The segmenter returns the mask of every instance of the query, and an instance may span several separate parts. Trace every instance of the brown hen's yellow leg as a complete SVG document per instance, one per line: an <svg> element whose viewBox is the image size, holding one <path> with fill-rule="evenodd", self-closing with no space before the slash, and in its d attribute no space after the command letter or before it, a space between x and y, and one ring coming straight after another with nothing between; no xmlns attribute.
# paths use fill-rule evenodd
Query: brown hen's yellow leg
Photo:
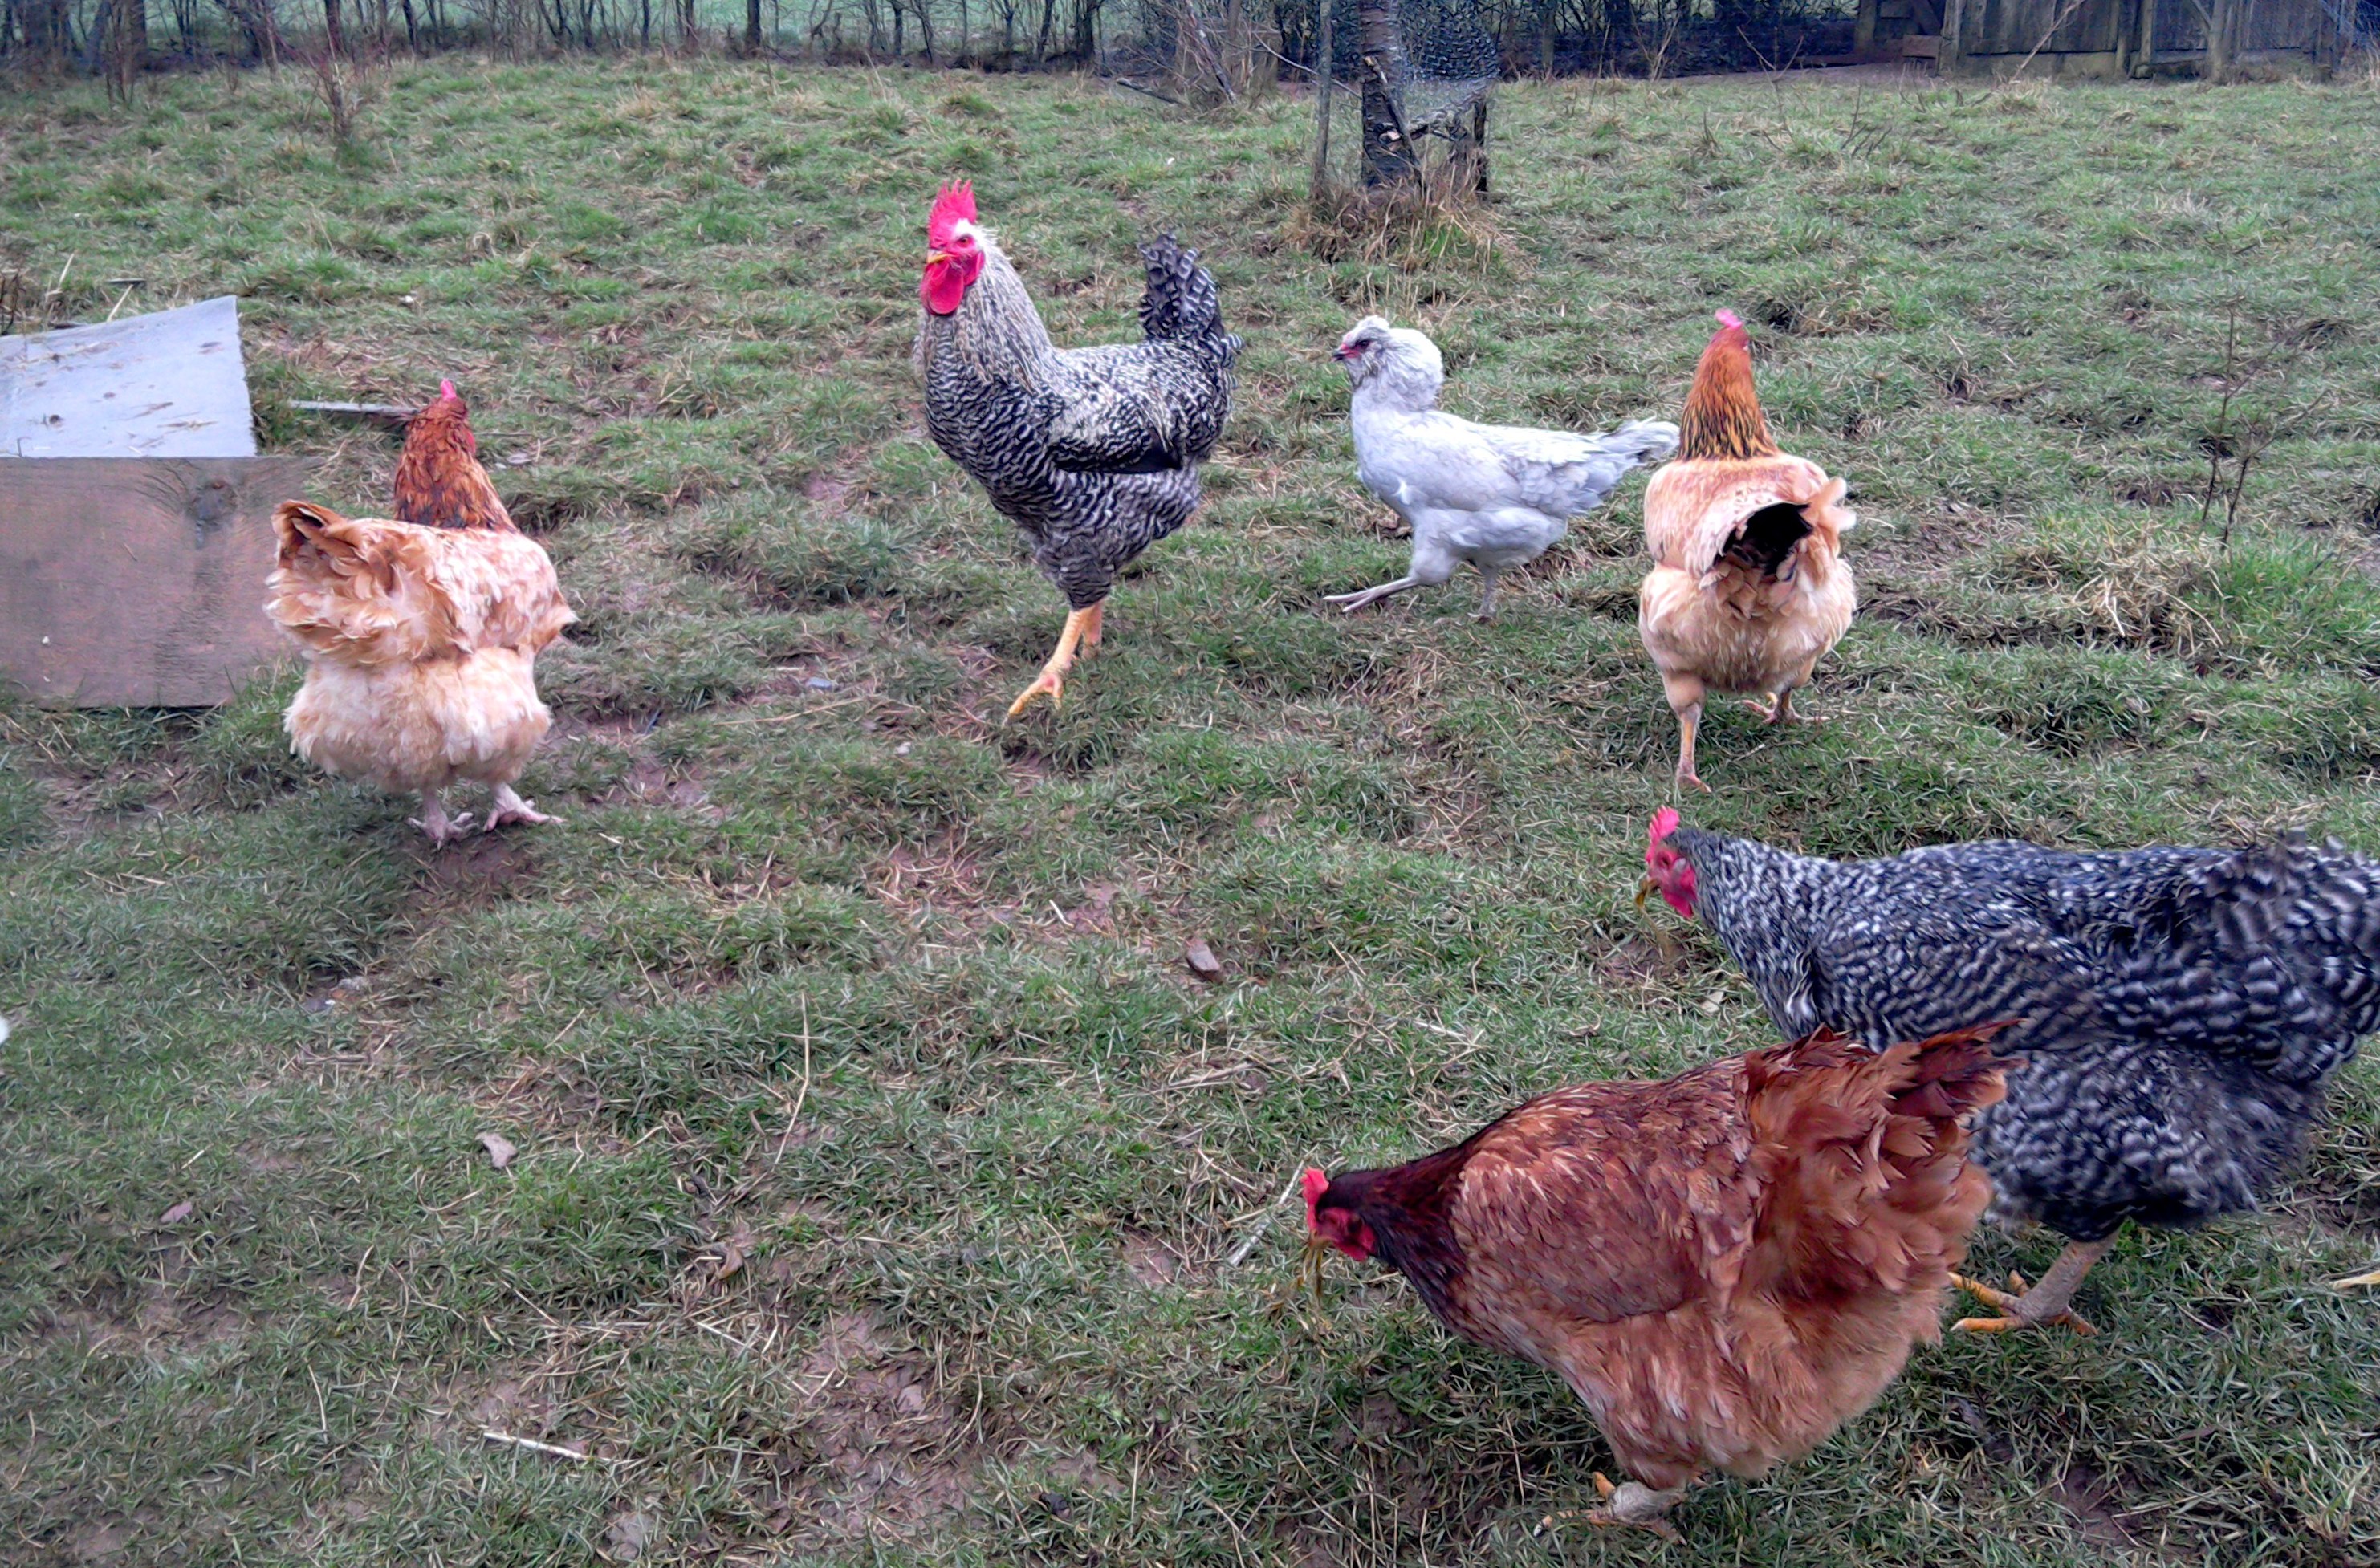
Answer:
<svg viewBox="0 0 2380 1568"><path fill-rule="evenodd" d="M1548 1516L1543 1524L1548 1527L1560 1519L1581 1518L1590 1525L1607 1527L1633 1527L1647 1530L1673 1544L1683 1545L1683 1538L1668 1520L1666 1513L1687 1494L1684 1486L1668 1490L1655 1490L1633 1480L1615 1484L1598 1471L1590 1478L1606 1502L1604 1507L1581 1513L1573 1511Z"/></svg>
<svg viewBox="0 0 2380 1568"><path fill-rule="evenodd" d="M1077 649L1088 633L1090 641L1096 643L1102 604L1070 612L1055 649L1036 681L1019 694L1007 711L1011 719L1021 716L1038 695L1048 694L1054 709L1062 705L1062 678L1074 664Z"/></svg>
<svg viewBox="0 0 2380 1568"><path fill-rule="evenodd" d="M1790 705L1793 690L1789 688L1776 694L1773 702L1757 699L1746 699L1745 706L1760 715L1765 722L1770 725L1779 725L1791 723L1819 724L1825 721L1819 717L1793 710Z"/></svg>
<svg viewBox="0 0 2380 1568"><path fill-rule="evenodd" d="M1695 766L1695 744L1701 713L1701 706L1698 702L1690 708L1680 711L1678 715L1680 729L1680 753L1674 779L1678 786L1710 792L1710 787L1699 778Z"/></svg>
<svg viewBox="0 0 2380 1568"><path fill-rule="evenodd" d="M2333 1288L2340 1290L2362 1288L2380 1287L2380 1268L2368 1272L2331 1282Z"/></svg>
<svg viewBox="0 0 2380 1568"><path fill-rule="evenodd" d="M2002 1291L1960 1275L1952 1275L1953 1284L2003 1314L1998 1318L1963 1318L1954 1327L1969 1333L1996 1333L2060 1325L2082 1336L2093 1336L2099 1331L2070 1308L2073 1293L2088 1271L2113 1246L2113 1236L2094 1243L2070 1242L2046 1275L2028 1290L2021 1275L2010 1273L2011 1291Z"/></svg>

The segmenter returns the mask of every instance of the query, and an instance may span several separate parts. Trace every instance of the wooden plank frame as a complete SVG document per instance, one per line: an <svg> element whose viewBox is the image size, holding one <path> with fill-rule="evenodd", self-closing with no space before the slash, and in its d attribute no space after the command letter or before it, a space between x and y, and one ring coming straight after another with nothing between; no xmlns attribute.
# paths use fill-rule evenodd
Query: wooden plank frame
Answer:
<svg viewBox="0 0 2380 1568"><path fill-rule="evenodd" d="M262 611L266 578L276 560L271 513L281 501L307 496L321 460L269 456L225 458L0 458L0 681L18 685L41 706L58 707L193 707L221 705L249 679L297 652Z"/></svg>

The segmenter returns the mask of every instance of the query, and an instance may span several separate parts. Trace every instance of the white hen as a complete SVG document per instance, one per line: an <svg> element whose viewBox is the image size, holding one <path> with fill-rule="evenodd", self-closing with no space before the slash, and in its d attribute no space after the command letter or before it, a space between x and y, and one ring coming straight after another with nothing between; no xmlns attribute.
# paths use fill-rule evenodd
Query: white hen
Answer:
<svg viewBox="0 0 2380 1568"><path fill-rule="evenodd" d="M1444 585L1459 561L1470 561L1486 582L1478 618L1493 616L1500 573L1528 563L1565 535L1568 521L1598 506L1633 467L1667 457L1678 446L1678 428L1661 420L1629 421L1615 431L1590 435L1473 423L1435 407L1445 377L1440 353L1427 336L1372 315L1347 332L1336 352L1354 383L1351 416L1362 483L1411 525L1414 548L1406 574L1386 584L1327 599L1346 612L1417 585Z"/></svg>

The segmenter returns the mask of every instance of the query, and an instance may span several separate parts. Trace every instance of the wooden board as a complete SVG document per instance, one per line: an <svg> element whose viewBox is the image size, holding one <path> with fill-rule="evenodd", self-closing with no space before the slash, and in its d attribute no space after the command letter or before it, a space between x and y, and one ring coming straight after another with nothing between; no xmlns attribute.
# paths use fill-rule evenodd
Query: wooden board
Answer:
<svg viewBox="0 0 2380 1568"><path fill-rule="evenodd" d="M245 380L236 297L225 296L183 308L84 327L0 338L0 457L236 457L255 455L250 404Z"/></svg>
<svg viewBox="0 0 2380 1568"><path fill-rule="evenodd" d="M319 461L282 457L164 459L0 459L0 675L45 706L206 706L225 703L245 681L296 651L261 609L276 550L270 516L280 501L305 496Z"/></svg>

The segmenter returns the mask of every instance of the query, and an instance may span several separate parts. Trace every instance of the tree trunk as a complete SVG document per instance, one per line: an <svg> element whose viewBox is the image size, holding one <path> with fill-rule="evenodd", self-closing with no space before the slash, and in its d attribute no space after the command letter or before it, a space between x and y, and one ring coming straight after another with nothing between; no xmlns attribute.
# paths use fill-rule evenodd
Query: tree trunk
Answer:
<svg viewBox="0 0 2380 1568"><path fill-rule="evenodd" d="M344 32L341 0L323 0L326 21L326 47L334 57L345 57L348 53Z"/></svg>
<svg viewBox="0 0 2380 1568"><path fill-rule="evenodd" d="M1402 94L1405 66L1399 0L1358 0L1362 78L1362 139L1365 182L1368 187L1413 181L1417 175L1417 164L1402 127Z"/></svg>
<svg viewBox="0 0 2380 1568"><path fill-rule="evenodd" d="M760 52L762 40L761 0L747 0L745 47L747 54L756 55Z"/></svg>
<svg viewBox="0 0 2380 1568"><path fill-rule="evenodd" d="M1328 187L1330 99L1333 87L1332 36L1332 0L1318 0L1318 32L1314 59L1316 106L1316 132L1310 184L1310 199L1318 200Z"/></svg>

